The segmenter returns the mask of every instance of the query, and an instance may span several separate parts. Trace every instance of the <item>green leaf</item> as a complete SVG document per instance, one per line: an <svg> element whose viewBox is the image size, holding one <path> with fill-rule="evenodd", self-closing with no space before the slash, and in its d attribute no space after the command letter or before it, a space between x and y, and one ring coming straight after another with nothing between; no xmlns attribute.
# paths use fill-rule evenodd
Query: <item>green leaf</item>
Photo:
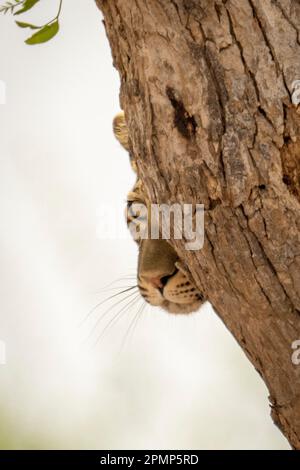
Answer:
<svg viewBox="0 0 300 470"><path fill-rule="evenodd" d="M14 15L18 15L23 13L31 9L34 5L40 1L41 0L25 0L25 1L22 8L16 12L15 11Z"/></svg>
<svg viewBox="0 0 300 470"><path fill-rule="evenodd" d="M16 24L21 28L39 29L41 28L38 26L37 26L27 23L16 21Z"/></svg>
<svg viewBox="0 0 300 470"><path fill-rule="evenodd" d="M26 44L33 45L43 43L48 41L51 39L58 33L59 29L59 24L57 19L55 22L45 26L42 28L32 36L25 41Z"/></svg>

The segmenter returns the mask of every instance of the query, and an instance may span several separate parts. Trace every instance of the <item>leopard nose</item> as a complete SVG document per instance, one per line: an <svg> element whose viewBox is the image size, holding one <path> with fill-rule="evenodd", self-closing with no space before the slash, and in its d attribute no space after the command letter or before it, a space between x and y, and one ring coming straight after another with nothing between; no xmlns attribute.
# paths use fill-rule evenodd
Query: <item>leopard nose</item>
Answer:
<svg viewBox="0 0 300 470"><path fill-rule="evenodd" d="M147 282L149 282L153 287L162 291L164 287L167 283L170 277L173 277L168 275L166 276L147 277Z"/></svg>
<svg viewBox="0 0 300 470"><path fill-rule="evenodd" d="M163 278L157 277L150 277L146 280L155 288L157 289L161 289L165 286L164 285L162 281Z"/></svg>

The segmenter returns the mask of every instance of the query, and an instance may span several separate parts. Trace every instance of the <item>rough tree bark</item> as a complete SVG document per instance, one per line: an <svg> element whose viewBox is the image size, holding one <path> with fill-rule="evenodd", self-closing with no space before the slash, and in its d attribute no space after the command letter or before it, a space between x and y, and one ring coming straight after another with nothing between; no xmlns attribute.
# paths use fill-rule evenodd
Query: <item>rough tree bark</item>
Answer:
<svg viewBox="0 0 300 470"><path fill-rule="evenodd" d="M131 150L137 156L140 174L154 203L205 203L205 244L201 252L185 251L183 241L173 241L176 248L195 282L235 337L268 386L273 419L295 449L300 449L300 366L293 365L291 343L300 338L300 112L291 102L293 81L300 79L300 1L294 0L96 0L102 12L116 67L121 77L121 106L126 111L131 141Z"/></svg>

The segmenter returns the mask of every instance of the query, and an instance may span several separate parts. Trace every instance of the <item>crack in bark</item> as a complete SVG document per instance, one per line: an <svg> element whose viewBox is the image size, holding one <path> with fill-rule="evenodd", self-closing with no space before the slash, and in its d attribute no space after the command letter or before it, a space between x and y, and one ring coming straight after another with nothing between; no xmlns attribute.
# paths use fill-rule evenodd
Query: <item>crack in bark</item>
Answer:
<svg viewBox="0 0 300 470"><path fill-rule="evenodd" d="M228 16L230 28L230 31L240 51L241 60L242 60L245 70L245 71L250 79L254 87L257 99L258 104L257 111L261 113L268 122L277 133L277 130L274 125L272 121L268 116L266 110L263 108L258 85L254 74L249 68L247 63L245 59L242 45L238 39L237 38L234 28L233 23L230 12L226 6L226 11Z"/></svg>
<svg viewBox="0 0 300 470"><path fill-rule="evenodd" d="M225 86L221 87L220 75L220 71L217 70L215 64L212 54L208 47L208 40L206 40L203 50L207 65L208 69L209 69L216 92L218 98L220 115L223 127L223 134L226 133L226 126L227 128L226 119L226 114L225 109L228 98L226 88Z"/></svg>
<svg viewBox="0 0 300 470"><path fill-rule="evenodd" d="M250 254L250 258L252 262L253 266L253 274L257 284L270 307L272 311L276 314L273 303L274 303L267 293L264 287L258 277L256 273L259 266L255 263L254 259L255 253L252 248L251 243L244 228L241 224L238 215L237 220L239 224L241 232L248 246ZM245 213L243 206L242 205L236 209L236 213L240 209L249 230L248 218ZM259 247L261 256L267 259L263 249L256 236L253 234L257 243ZM282 289L282 287L278 279L276 272L275 273L270 265L269 267L271 271L278 282ZM288 298L285 293L286 300Z"/></svg>
<svg viewBox="0 0 300 470"><path fill-rule="evenodd" d="M239 290L233 283L231 279L230 273L224 264L221 258L220 257L216 257L215 253L215 249L213 244L210 239L206 231L206 238L209 244L211 253L215 262L215 265L219 272L220 270L219 266L221 265L226 275L226 280L230 287L233 295L234 295L237 301L239 301L241 296L243 298L244 302L245 302L249 305L248 301L245 297L243 293L239 291Z"/></svg>
<svg viewBox="0 0 300 470"><path fill-rule="evenodd" d="M257 22L266 45L268 48L272 59L276 67L277 72L278 76L281 71L281 68L276 56L276 54L272 45L269 40L266 32L259 17L253 2L253 0L248 0L252 10L253 14L253 16Z"/></svg>
<svg viewBox="0 0 300 470"><path fill-rule="evenodd" d="M297 43L300 47L300 37L299 39L300 33L298 29L291 19L288 17L281 4L276 0L272 0L272 4L276 6L280 11L283 17L294 30L295 30L296 34Z"/></svg>
<svg viewBox="0 0 300 470"><path fill-rule="evenodd" d="M247 226L250 233L252 233L260 249L261 253L261 254L269 267L274 277L277 281L278 283L281 287L285 295L286 299L289 303L290 308L290 312L292 312L296 313L297 311L296 307L293 303L289 296L288 292L287 292L285 287L280 280L276 269L272 262L268 256L264 248L262 243L259 239L256 233L252 230L250 226L249 227L248 217L244 209L243 205L240 206L240 207L247 222ZM258 209L258 212L260 212L261 217L264 223L265 231L268 235L267 227L263 216L260 209ZM260 198L262 207L263 207L263 203L261 198Z"/></svg>
<svg viewBox="0 0 300 470"><path fill-rule="evenodd" d="M176 90L168 86L166 88L166 93L169 99L174 110L174 124L177 129L184 138L189 139L195 136L197 128L197 124L194 116L190 116L188 112L187 112L183 103L177 96Z"/></svg>
<svg viewBox="0 0 300 470"><path fill-rule="evenodd" d="M281 74L287 93L291 100L291 96L288 85L287 86L285 75L283 72L282 68L279 63L274 49L268 38L267 34L264 28L254 5L253 0L248 0L249 3L251 7L253 14L253 16L257 22L263 37L266 45L270 53L272 59L275 65L278 77Z"/></svg>

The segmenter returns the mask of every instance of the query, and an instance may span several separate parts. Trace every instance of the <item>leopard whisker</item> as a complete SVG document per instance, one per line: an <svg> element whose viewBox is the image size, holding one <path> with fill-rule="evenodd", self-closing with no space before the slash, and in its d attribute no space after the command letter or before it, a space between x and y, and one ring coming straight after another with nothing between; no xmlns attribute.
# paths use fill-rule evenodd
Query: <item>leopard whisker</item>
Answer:
<svg viewBox="0 0 300 470"><path fill-rule="evenodd" d="M102 288L105 289L117 283L117 282L131 280L136 278L136 275L134 274L130 275L127 275L116 279L105 286ZM101 288L100 293L102 290Z"/></svg>
<svg viewBox="0 0 300 470"><path fill-rule="evenodd" d="M135 297L129 301L129 303L121 308L121 310L114 315L112 319L108 322L102 332L98 337L93 346L95 347L98 343L103 337L108 328L111 327L125 315L131 307L135 305L135 304L140 298L138 292Z"/></svg>
<svg viewBox="0 0 300 470"><path fill-rule="evenodd" d="M116 302L112 305L104 312L100 316L95 323L85 341L87 341L92 335L96 329L102 319L118 305L129 299L133 296L137 297L139 294L139 293L135 291L133 292L132 292L124 298L121 299ZM115 295L113 296L111 296L111 298L117 296Z"/></svg>
<svg viewBox="0 0 300 470"><path fill-rule="evenodd" d="M79 324L79 327L81 327L87 320L94 311L102 305L108 301L131 290L136 289L139 287L136 285L125 288L124 290L123 290L115 294L113 294L108 297L102 301L99 302L90 310Z"/></svg>
<svg viewBox="0 0 300 470"><path fill-rule="evenodd" d="M123 350L125 346L127 338L129 338L130 334L130 331L132 331L132 337L134 332L134 331L143 311L146 306L146 304L142 298L141 297L142 302L143 303L139 306L137 311L130 323L128 328L127 329L123 339L122 342L119 353L120 354Z"/></svg>
<svg viewBox="0 0 300 470"><path fill-rule="evenodd" d="M123 286L114 287L106 288L107 289L103 288L102 290L95 292L94 293L95 295L100 294L107 292L108 292L121 289L126 289L134 286L127 285L123 285ZM136 288L136 285L135 286Z"/></svg>

